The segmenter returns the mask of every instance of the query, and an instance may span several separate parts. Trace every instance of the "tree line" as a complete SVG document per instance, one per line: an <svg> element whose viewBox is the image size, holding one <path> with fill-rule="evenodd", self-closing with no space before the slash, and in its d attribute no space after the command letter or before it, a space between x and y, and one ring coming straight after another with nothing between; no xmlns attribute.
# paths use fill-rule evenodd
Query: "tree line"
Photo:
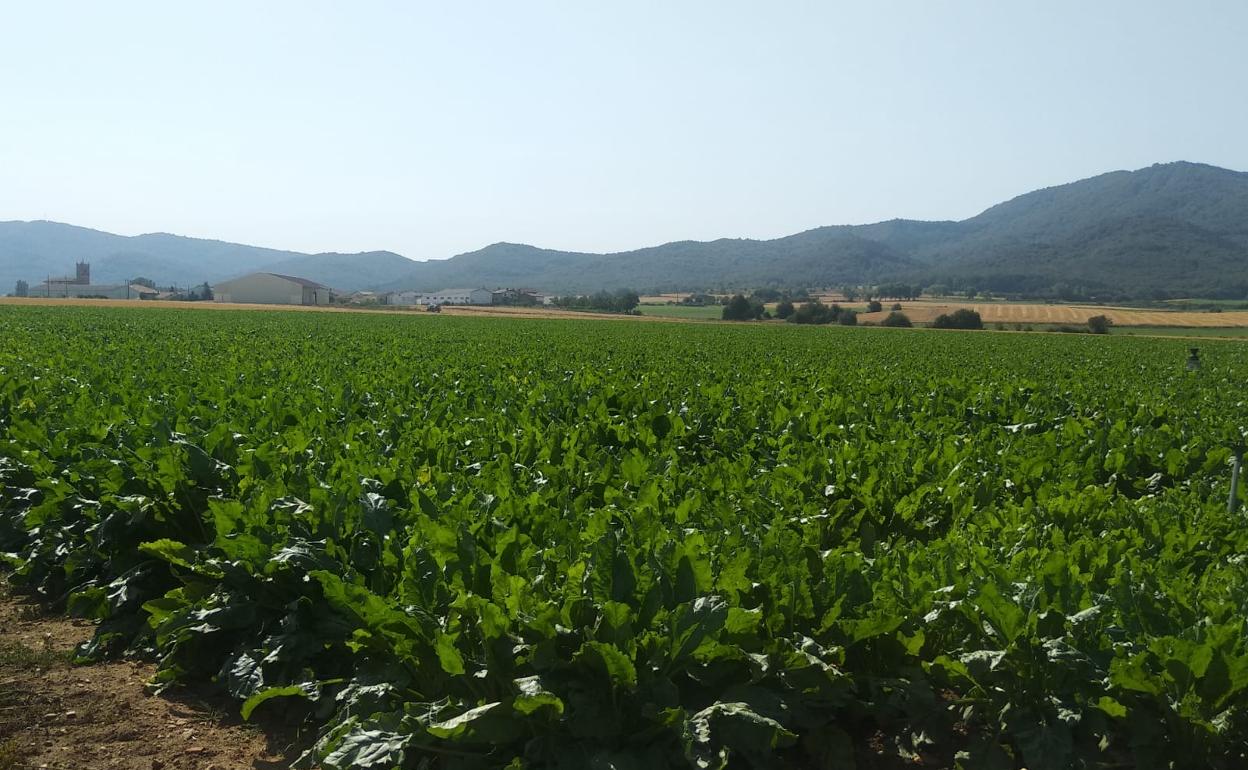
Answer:
<svg viewBox="0 0 1248 770"><path fill-rule="evenodd" d="M636 291L629 289L622 289L615 291L600 291L592 294L582 295L572 295L555 297L552 301L553 306L565 309L597 311L620 313L633 313L640 301L640 297Z"/></svg>

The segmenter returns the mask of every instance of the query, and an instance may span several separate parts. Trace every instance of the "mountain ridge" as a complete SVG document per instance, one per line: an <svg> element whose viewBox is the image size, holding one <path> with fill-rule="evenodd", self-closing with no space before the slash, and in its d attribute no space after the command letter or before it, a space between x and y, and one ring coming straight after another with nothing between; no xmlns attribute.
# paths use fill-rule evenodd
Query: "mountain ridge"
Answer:
<svg viewBox="0 0 1248 770"><path fill-rule="evenodd" d="M824 225L774 239L722 238L709 241L682 240L611 253L564 251L503 240L444 260L414 261L390 251L312 254L161 233L126 236L48 221L0 222L0 290L20 277L35 285L46 275L70 272L76 259L91 260L93 280L112 283L139 276L183 285L217 281L255 270L298 274L340 289L436 289L461 285L526 286L558 293L629 287L645 291L801 287L905 281L1028 295L1130 297L1182 294L1248 296L1248 173L1183 160L1130 170L1113 171L1025 193L996 204L967 219L930 221L896 218L863 225Z"/></svg>

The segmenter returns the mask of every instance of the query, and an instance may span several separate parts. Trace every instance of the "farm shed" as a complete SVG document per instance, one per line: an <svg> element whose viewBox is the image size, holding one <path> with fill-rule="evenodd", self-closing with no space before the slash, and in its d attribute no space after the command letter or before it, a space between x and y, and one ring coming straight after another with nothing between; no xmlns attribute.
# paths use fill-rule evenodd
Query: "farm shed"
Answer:
<svg viewBox="0 0 1248 770"><path fill-rule="evenodd" d="M31 296L81 298L132 299L148 299L155 298L159 292L149 287L136 284L91 284L57 283L53 280L31 290Z"/></svg>
<svg viewBox="0 0 1248 770"><path fill-rule="evenodd" d="M423 295L416 291L407 290L390 293L387 304L399 306L408 306L421 304L420 300Z"/></svg>
<svg viewBox="0 0 1248 770"><path fill-rule="evenodd" d="M273 273L257 272L217 284L213 287L215 302L302 305L329 305L331 301L331 291L328 287L307 279Z"/></svg>
<svg viewBox="0 0 1248 770"><path fill-rule="evenodd" d="M418 303L424 305L440 305L444 304L457 305L490 305L493 301L493 292L483 288L471 289L464 288L460 289L445 289L440 291L421 295Z"/></svg>

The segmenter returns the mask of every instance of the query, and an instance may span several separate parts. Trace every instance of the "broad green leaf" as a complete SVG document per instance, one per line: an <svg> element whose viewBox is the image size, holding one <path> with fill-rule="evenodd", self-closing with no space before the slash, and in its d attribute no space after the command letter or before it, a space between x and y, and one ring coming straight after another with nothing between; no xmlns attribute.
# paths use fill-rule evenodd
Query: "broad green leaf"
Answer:
<svg viewBox="0 0 1248 770"><path fill-rule="evenodd" d="M240 710L243 720L249 720L251 715L258 706L269 700L274 698L300 696L305 697L310 695L305 685L289 685L263 689L247 698L243 703Z"/></svg>
<svg viewBox="0 0 1248 770"><path fill-rule="evenodd" d="M630 689L637 687L637 672L633 662L616 647L606 643L592 641L584 643L574 658L582 662L606 675L608 681L612 686Z"/></svg>
<svg viewBox="0 0 1248 770"><path fill-rule="evenodd" d="M513 700L513 707L518 713L529 715L543 709L549 709L556 715L564 713L564 703L559 697L545 688L539 676L531 676L513 680L517 690L517 694Z"/></svg>

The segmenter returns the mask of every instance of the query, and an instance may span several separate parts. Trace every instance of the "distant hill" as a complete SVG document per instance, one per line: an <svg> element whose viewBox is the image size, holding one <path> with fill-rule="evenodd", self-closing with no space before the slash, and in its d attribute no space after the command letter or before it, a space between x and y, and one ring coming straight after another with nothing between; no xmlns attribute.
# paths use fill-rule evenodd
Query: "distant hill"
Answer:
<svg viewBox="0 0 1248 770"><path fill-rule="evenodd" d="M73 274L76 260L90 261L93 283L120 283L136 277L150 278L161 286L175 284L183 286L217 282L256 270L295 274L347 291L396 280L414 263L392 252L371 252L356 254L307 254L159 233L127 237L55 222L0 222L0 293L8 293L20 278L35 286L48 276Z"/></svg>
<svg viewBox="0 0 1248 770"><path fill-rule="evenodd" d="M1176 162L1133 171L1112 172L1070 184L1039 190L992 207L975 217L956 224L956 237L916 244L908 253L930 265L918 274L928 282L948 281L1002 291L1029 291L1044 286L1061 285L1137 296L1153 293L1248 295L1248 174L1196 163Z"/></svg>
<svg viewBox="0 0 1248 770"><path fill-rule="evenodd" d="M394 281L397 276L405 275L414 263L410 259L388 251L377 251L345 254L333 252L294 256L277 262L265 264L259 270L309 278L325 285L343 291L373 288Z"/></svg>
<svg viewBox="0 0 1248 770"><path fill-rule="evenodd" d="M883 279L897 272L917 267L919 263L898 254L883 244L861 238L841 228L827 228L769 241L724 239L708 242L681 241L622 253L600 254L553 251L520 244L501 243L447 260L414 263L404 277L384 287L389 289L469 285L533 287L557 293L628 287L657 291L784 285L822 285Z"/></svg>
<svg viewBox="0 0 1248 770"><path fill-rule="evenodd" d="M930 222L898 219L869 225L824 227L774 240L720 240L709 242L682 242L606 255L550 251L517 244L497 244L444 261L413 263L407 273L388 288L416 288L449 285L527 285L554 291L585 291L628 286L646 291L820 286L902 281L1030 295L1115 298L1179 295L1248 297L1248 174L1195 163L1178 162L1132 171L1119 171L1023 195L961 222Z"/></svg>
<svg viewBox="0 0 1248 770"><path fill-rule="evenodd" d="M161 234L126 237L49 222L0 222L0 291L7 291L19 277L36 285L45 275L71 272L76 259L91 260L93 279L104 282L144 276L163 284L213 282L258 269L307 277L345 291L361 288L434 290L454 286L521 286L562 293L629 287L644 291L806 287L903 281L1040 296L1096 296L1103 299L1174 295L1248 297L1248 173L1181 161L1133 171L1118 171L1022 195L960 222L893 220L868 225L823 227L773 240L723 239L707 242L684 241L612 254L562 252L521 244L499 243L448 259L416 262L390 252L312 255Z"/></svg>

